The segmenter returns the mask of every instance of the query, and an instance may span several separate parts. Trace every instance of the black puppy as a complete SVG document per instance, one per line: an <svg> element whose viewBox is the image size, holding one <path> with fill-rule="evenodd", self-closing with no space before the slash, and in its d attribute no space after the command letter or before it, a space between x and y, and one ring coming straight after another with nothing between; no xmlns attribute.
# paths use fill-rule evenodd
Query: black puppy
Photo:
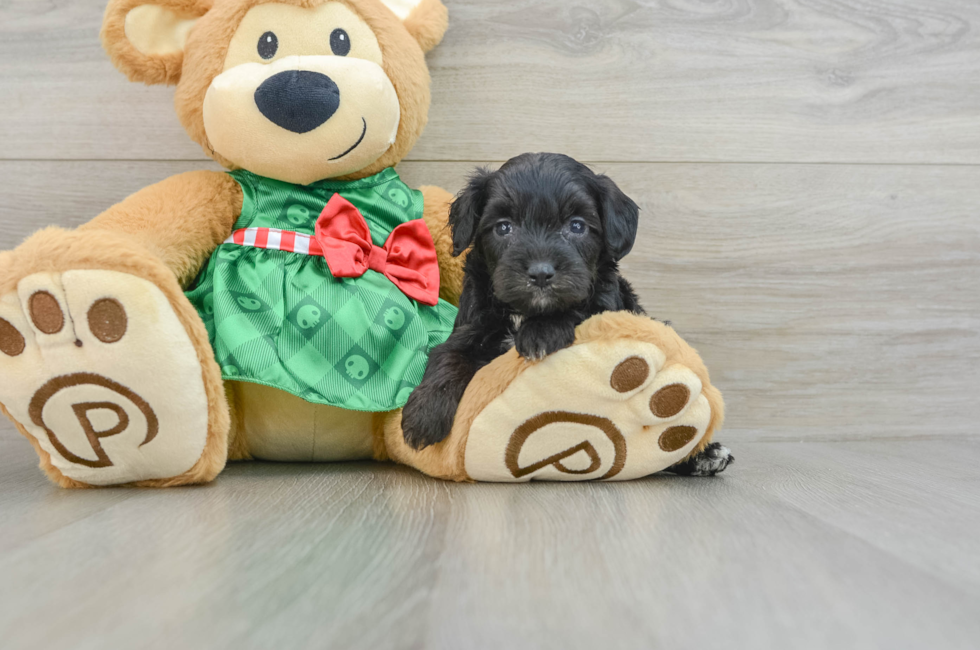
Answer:
<svg viewBox="0 0 980 650"><path fill-rule="evenodd" d="M618 263L632 248L638 227L639 207L610 180L567 156L555 154L524 154L505 163L498 171L479 170L451 207L450 219L456 256L473 246L467 258L459 313L451 337L432 351L424 378L403 409L402 425L407 444L418 450L444 440L450 433L460 400L476 372L514 345L521 356L537 360L573 344L577 325L593 315L608 311L644 313L630 284L619 274Z"/></svg>

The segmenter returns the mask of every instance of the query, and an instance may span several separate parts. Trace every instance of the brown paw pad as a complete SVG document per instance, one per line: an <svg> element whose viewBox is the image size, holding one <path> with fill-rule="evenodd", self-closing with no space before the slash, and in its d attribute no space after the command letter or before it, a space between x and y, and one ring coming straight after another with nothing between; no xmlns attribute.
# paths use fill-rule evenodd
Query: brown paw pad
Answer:
<svg viewBox="0 0 980 650"><path fill-rule="evenodd" d="M698 429L692 426L675 426L667 429L662 433L659 439L659 445L662 450L666 452L671 453L682 449L694 439L698 433Z"/></svg>
<svg viewBox="0 0 980 650"><path fill-rule="evenodd" d="M125 310L119 301L109 298L97 300L88 311L88 321L90 330L95 337L104 343L114 343L120 341L124 336L128 328L128 318Z"/></svg>
<svg viewBox="0 0 980 650"><path fill-rule="evenodd" d="M39 331L45 334L52 335L61 332L65 323L65 318L57 299L50 293L46 291L38 291L29 298L29 310L31 319Z"/></svg>
<svg viewBox="0 0 980 650"><path fill-rule="evenodd" d="M691 394L689 388L683 384L672 384L662 388L651 397L650 404L650 409L655 416L662 419L672 418L680 413L688 403Z"/></svg>
<svg viewBox="0 0 980 650"><path fill-rule="evenodd" d="M23 336L14 326L4 319L0 319L0 352L10 357L16 357L23 353L26 347L26 342Z"/></svg>
<svg viewBox="0 0 980 650"><path fill-rule="evenodd" d="M610 383L613 389L620 393L628 393L633 391L642 386L648 378L650 373L650 367L646 360L640 357L635 356L626 359L617 366L613 372L611 378Z"/></svg>

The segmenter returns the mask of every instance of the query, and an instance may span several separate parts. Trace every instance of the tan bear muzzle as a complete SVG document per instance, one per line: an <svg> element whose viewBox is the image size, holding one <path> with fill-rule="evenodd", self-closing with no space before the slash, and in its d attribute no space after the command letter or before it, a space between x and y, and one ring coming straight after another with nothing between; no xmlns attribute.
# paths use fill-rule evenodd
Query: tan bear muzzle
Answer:
<svg viewBox="0 0 980 650"><path fill-rule="evenodd" d="M239 166L266 177L303 185L363 169L382 156L395 141L400 120L400 106L395 89L381 66L371 61L333 56L289 56L270 64L246 63L228 69L213 80L204 100L204 123L209 143L215 152Z"/></svg>

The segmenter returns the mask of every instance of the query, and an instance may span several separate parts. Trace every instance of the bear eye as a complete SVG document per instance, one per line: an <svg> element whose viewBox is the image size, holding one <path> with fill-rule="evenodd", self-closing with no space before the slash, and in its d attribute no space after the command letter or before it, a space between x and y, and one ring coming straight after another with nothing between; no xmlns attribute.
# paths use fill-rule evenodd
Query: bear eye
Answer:
<svg viewBox="0 0 980 650"><path fill-rule="evenodd" d="M277 36L269 30L260 37L257 48L258 53L262 58L267 60L273 58L277 53L279 44Z"/></svg>
<svg viewBox="0 0 980 650"><path fill-rule="evenodd" d="M345 30L338 28L331 33L330 40L331 51L338 56L347 56L351 49L351 43L349 35Z"/></svg>

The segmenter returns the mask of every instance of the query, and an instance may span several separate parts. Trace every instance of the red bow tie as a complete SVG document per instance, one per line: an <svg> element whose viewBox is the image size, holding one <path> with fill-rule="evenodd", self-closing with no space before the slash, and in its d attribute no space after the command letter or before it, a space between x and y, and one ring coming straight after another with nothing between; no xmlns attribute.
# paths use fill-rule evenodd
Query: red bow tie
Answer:
<svg viewBox="0 0 980 650"><path fill-rule="evenodd" d="M361 277L369 269L383 274L409 298L426 305L436 306L439 299L440 278L437 255L430 232L422 220L412 220L394 229L383 248L373 245L368 224L358 209L338 194L334 194L316 222L315 239L319 243L332 275L336 277L352 278Z"/></svg>

